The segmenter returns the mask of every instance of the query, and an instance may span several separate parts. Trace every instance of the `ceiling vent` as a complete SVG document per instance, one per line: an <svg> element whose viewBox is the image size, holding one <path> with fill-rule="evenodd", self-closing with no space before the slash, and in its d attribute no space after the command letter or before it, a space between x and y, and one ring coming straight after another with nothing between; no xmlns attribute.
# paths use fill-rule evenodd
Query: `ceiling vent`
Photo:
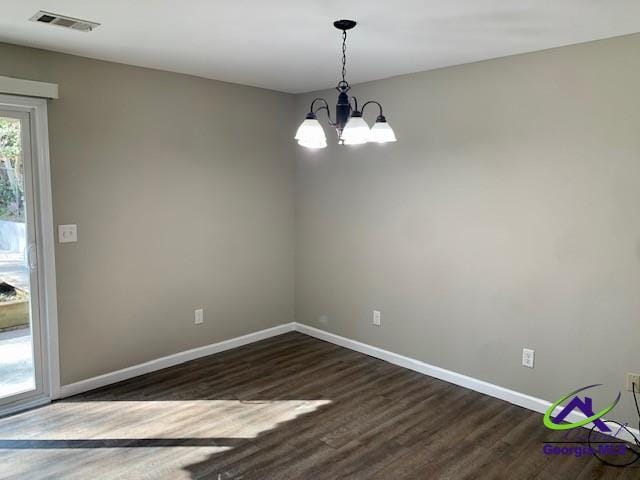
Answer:
<svg viewBox="0 0 640 480"><path fill-rule="evenodd" d="M31 21L68 28L79 31L89 32L101 25L98 23L79 19L65 16L49 12L42 11L38 11L35 15L30 18Z"/></svg>

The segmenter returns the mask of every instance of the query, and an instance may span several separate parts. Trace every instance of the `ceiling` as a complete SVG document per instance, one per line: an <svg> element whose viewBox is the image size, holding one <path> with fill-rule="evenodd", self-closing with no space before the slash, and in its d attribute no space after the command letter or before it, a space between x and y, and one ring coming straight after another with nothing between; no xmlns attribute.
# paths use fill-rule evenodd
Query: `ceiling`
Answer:
<svg viewBox="0 0 640 480"><path fill-rule="evenodd" d="M1 0L0 41L25 45L112 61L196 75L209 78L296 93L331 87L338 83L341 33L333 28L332 23L337 18L353 18L360 23L349 35L347 79L352 83L577 43L640 31L640 2L633 0L402 0L387 1L355 0L125 0ZM27 21L38 9L102 23L94 32L85 33Z"/></svg>

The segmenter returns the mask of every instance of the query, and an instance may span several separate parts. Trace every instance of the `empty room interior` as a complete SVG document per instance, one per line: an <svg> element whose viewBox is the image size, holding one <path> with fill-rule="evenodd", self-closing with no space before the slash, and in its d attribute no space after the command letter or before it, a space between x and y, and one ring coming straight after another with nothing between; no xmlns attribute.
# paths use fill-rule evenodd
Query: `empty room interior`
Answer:
<svg viewBox="0 0 640 480"><path fill-rule="evenodd" d="M0 4L0 479L367 479L640 479L640 3L629 0L485 0L368 2L327 0L155 1L6 0Z"/></svg>

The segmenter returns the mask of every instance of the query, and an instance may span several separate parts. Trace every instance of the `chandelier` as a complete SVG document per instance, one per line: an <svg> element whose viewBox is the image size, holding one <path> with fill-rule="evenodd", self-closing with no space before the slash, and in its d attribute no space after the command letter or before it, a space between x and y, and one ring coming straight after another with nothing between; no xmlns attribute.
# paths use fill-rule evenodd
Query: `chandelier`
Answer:
<svg viewBox="0 0 640 480"><path fill-rule="evenodd" d="M396 138L393 130L384 117L381 104L372 100L365 102L359 110L356 96L350 96L348 92L352 89L346 79L346 45L347 31L355 27L357 22L350 20L336 20L333 25L342 32L342 79L338 83L336 89L339 93L335 110L335 122L331 117L331 113L328 102L322 98L315 98L311 103L310 110L296 132L295 138L299 145L309 148L325 148L327 144L325 133L317 118L318 111L326 110L330 126L336 129L339 144L350 145L363 144L369 142L380 143L395 142ZM374 124L371 129L363 118L365 108L372 103L378 107L378 115Z"/></svg>

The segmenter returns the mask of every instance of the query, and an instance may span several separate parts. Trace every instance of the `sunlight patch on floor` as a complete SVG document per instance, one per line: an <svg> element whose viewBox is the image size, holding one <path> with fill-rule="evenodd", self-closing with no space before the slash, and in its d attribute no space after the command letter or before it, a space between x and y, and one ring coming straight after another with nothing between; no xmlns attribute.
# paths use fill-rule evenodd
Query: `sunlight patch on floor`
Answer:
<svg viewBox="0 0 640 480"><path fill-rule="evenodd" d="M23 472L26 478L34 479L33 473L46 470L50 476L53 463L61 478L87 478L85 469L91 469L93 477L100 471L99 478L169 478L173 479L190 478L189 473L180 469L249 443L260 434L275 429L278 425L314 411L332 402L328 400L195 400L173 401L109 401L61 402L0 420L0 455L13 472Z"/></svg>
<svg viewBox="0 0 640 480"><path fill-rule="evenodd" d="M29 416L29 423L22 422L19 432L13 429L11 419L0 420L0 439L9 440L45 439L56 440L79 439L122 439L157 438L253 438L262 432L272 429L279 423L289 421L303 414L311 412L331 402L327 400L272 400L243 402L238 400L189 400L185 401L115 401L57 402L45 408L22 414Z"/></svg>
<svg viewBox="0 0 640 480"><path fill-rule="evenodd" d="M53 478L69 480L76 479L80 480L95 479L105 480L118 479L154 479L180 480L192 478L189 472L181 469L192 464L208 460L213 455L229 451L231 447L171 447L167 448L119 448L91 450L89 455L87 450L70 449L52 450L0 450L2 462L11 462L11 471L15 478L23 478L31 480L49 479ZM52 476L51 466L55 464L56 474ZM48 472L39 477L37 472Z"/></svg>

